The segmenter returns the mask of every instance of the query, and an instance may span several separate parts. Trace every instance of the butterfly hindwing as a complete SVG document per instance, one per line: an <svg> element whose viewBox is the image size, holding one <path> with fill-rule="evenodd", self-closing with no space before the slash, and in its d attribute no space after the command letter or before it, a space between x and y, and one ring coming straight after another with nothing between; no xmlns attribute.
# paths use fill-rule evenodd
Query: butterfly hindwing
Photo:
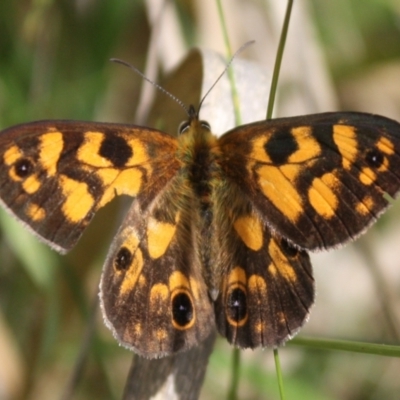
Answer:
<svg viewBox="0 0 400 400"><path fill-rule="evenodd" d="M149 201L160 191L177 170L178 165L173 156L177 145L175 139L161 132L145 128L115 124L56 121L43 121L16 126L2 132L0 139L0 195L1 201L9 211L26 224L45 241L53 247L62 252L70 249L77 241L97 210L113 199L116 195L125 194L135 197L142 195ZM153 176L159 177L155 182Z"/></svg>
<svg viewBox="0 0 400 400"><path fill-rule="evenodd" d="M215 224L214 243L216 253L212 260L216 270L220 272L220 282L219 293L215 303L215 315L219 332L235 345L244 348L267 347L277 347L296 333L306 320L314 300L314 283L311 264L307 252L298 249L283 238L272 232L260 213L254 208L243 193L228 182L215 189L215 204L224 208L223 220Z"/></svg>
<svg viewBox="0 0 400 400"><path fill-rule="evenodd" d="M113 243L103 271L100 287L100 295L104 317L107 324L121 343L141 355L150 358L159 357L187 349L203 341L214 331L215 322L214 313L203 276L203 270L193 238L196 234L193 214L185 203L182 191L172 183L154 202L146 206L135 200Z"/></svg>
<svg viewBox="0 0 400 400"><path fill-rule="evenodd" d="M240 186L270 227L299 247L311 250L331 247L355 238L379 216L389 204L383 196L385 192L393 197L398 193L400 186L400 125L396 122L380 116L358 113L327 113L305 116L262 121L236 128L223 136L220 140L221 149L226 156L222 165L228 179Z"/></svg>

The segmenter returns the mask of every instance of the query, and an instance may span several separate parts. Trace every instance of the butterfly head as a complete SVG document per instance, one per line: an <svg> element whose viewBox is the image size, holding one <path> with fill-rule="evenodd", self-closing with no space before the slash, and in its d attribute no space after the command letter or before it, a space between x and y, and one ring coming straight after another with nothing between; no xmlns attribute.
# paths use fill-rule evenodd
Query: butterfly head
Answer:
<svg viewBox="0 0 400 400"><path fill-rule="evenodd" d="M210 134L211 128L208 122L199 119L199 113L192 104L189 106L188 113L188 119L180 124L178 132L179 136L183 135L187 135L196 133L200 134Z"/></svg>

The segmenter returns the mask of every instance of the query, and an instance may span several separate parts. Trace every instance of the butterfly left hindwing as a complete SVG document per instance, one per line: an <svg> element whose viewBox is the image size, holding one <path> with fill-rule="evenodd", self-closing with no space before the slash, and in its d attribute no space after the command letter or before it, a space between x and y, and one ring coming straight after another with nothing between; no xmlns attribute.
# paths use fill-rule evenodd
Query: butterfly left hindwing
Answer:
<svg viewBox="0 0 400 400"><path fill-rule="evenodd" d="M400 187L400 124L387 118L361 113L329 113L256 122L234 129L217 139L191 108L189 118L177 139L157 130L127 125L57 121L31 123L7 129L0 134L0 198L6 208L56 250L67 251L74 245L97 210L118 195L126 194L134 198L133 203L111 246L102 277L100 291L103 313L107 324L121 343L148 358L159 357L187 349L206 339L216 325L223 336L238 347L278 346L294 335L307 319L314 299L314 281L307 251L333 247L357 237L389 206L384 194L396 196Z"/></svg>
<svg viewBox="0 0 400 400"><path fill-rule="evenodd" d="M205 340L213 332L215 324L212 306L203 276L203 269L196 244L192 239L196 234L196 217L187 203L193 200L185 194L185 182L177 178L146 208L142 210L140 201L134 201L112 245L105 264L100 285L102 310L106 323L120 342L145 357L159 357L189 348Z"/></svg>

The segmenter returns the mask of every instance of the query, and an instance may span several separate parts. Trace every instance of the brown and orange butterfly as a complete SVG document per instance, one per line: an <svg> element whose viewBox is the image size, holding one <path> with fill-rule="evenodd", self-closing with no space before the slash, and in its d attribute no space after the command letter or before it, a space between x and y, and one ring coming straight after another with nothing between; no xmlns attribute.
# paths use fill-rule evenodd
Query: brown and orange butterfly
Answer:
<svg viewBox="0 0 400 400"><path fill-rule="evenodd" d="M191 107L188 122L182 125L177 139L161 131L139 126L75 121L46 121L17 125L0 133L0 194L2 205L54 249L64 253L73 247L97 211L118 195L130 195L134 200L112 244L105 264L100 287L101 305L106 323L123 345L146 357L159 357L190 348L205 339L215 328L233 344L245 348L279 346L294 335L306 320L314 300L314 283L308 251L328 249L355 238L374 222L389 204L383 194L394 197L400 189L400 124L381 116L359 113L328 113L262 121L237 127L218 138L213 135L208 124L199 120L197 113Z"/></svg>

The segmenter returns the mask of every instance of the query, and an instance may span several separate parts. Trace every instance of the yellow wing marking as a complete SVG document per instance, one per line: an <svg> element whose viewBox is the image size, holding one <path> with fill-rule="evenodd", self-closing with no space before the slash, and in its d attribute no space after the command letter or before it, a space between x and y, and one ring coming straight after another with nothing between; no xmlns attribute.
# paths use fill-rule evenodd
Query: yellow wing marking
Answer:
<svg viewBox="0 0 400 400"><path fill-rule="evenodd" d="M131 264L125 274L123 281L121 285L120 290L121 295L129 294L132 290L137 284L137 281L140 285L141 272L144 265L144 261L142 252L139 248L139 238L135 230L129 227L128 226L121 234L125 239L119 248L125 247L129 250L133 257ZM115 273L119 274L124 273L114 268ZM142 285L146 284L142 281Z"/></svg>
<svg viewBox="0 0 400 400"><path fill-rule="evenodd" d="M95 200L88 190L88 184L74 180L64 175L60 175L60 184L63 194L65 197L65 201L62 206L62 212L70 223L78 223L85 217L95 204Z"/></svg>
<svg viewBox="0 0 400 400"><path fill-rule="evenodd" d="M252 297L252 306L264 307L267 300L267 286L265 280L261 276L253 274L255 275L250 276L248 280L248 288L249 292ZM265 326L262 321L261 315L258 311L258 313L252 313L251 327L252 331L258 335L262 334L264 330ZM243 325L240 322L239 326ZM246 319L243 321L246 322Z"/></svg>
<svg viewBox="0 0 400 400"><path fill-rule="evenodd" d="M152 286L150 293L149 300L149 307L155 315L159 318L168 315L168 306L170 303L170 293L167 285L159 283ZM152 336L156 338L159 342L163 342L164 340L168 338L168 333L166 329L156 326L155 331L153 332L149 332Z"/></svg>
<svg viewBox="0 0 400 400"><path fill-rule="evenodd" d="M302 170L302 166L299 164L290 164L286 165L283 165L279 167L279 169L286 178L291 182L295 182Z"/></svg>
<svg viewBox="0 0 400 400"><path fill-rule="evenodd" d="M39 155L39 162L42 168L46 170L49 176L54 176L57 171L57 163L59 159L63 149L64 144L62 132L57 132L52 132L46 133L40 136Z"/></svg>
<svg viewBox="0 0 400 400"><path fill-rule="evenodd" d="M264 278L258 275L254 274L249 277L248 284L248 288L250 293L254 293L253 299L257 299L257 305L261 305L267 295L267 286L265 281ZM261 292L262 296L259 295Z"/></svg>
<svg viewBox="0 0 400 400"><path fill-rule="evenodd" d="M10 166L14 165L19 159L23 157L23 153L21 151L18 146L14 145L5 151L3 158L5 165ZM23 179L15 173L15 169L10 167L9 172L9 176L13 181L18 182L22 181Z"/></svg>
<svg viewBox="0 0 400 400"><path fill-rule="evenodd" d="M133 150L133 154L132 156L127 163L127 167L140 165L147 168L151 170L150 165L148 165L149 160L149 156L147 151L142 141L138 139L132 138L128 136L126 140L129 145Z"/></svg>
<svg viewBox="0 0 400 400"><path fill-rule="evenodd" d="M160 257L164 254L171 242L175 234L179 217L179 213L177 213L176 219L176 223L174 224L162 222L152 217L148 219L147 229L148 251L150 255L154 260Z"/></svg>
<svg viewBox="0 0 400 400"><path fill-rule="evenodd" d="M189 281L185 275L179 271L175 271L170 275L169 282L169 287L171 291L171 292L178 288L183 288L181 287L188 289L190 288Z"/></svg>
<svg viewBox="0 0 400 400"><path fill-rule="evenodd" d="M342 157L342 165L344 169L349 170L351 167L352 163L356 160L358 151L356 135L354 127L343 125L333 125L333 139Z"/></svg>
<svg viewBox="0 0 400 400"><path fill-rule="evenodd" d="M3 158L4 162L7 166L11 166L12 165L24 155L22 153L18 146L14 145L7 149L4 153ZM19 180L22 178L18 178Z"/></svg>
<svg viewBox="0 0 400 400"><path fill-rule="evenodd" d="M366 215L370 213L370 210L372 210L374 206L374 200L369 196L368 196L365 198L356 205L356 209L357 213L364 215Z"/></svg>
<svg viewBox="0 0 400 400"><path fill-rule="evenodd" d="M260 250L263 244L263 234L261 221L253 215L249 216L239 217L234 223L234 228L240 237L247 247L255 251Z"/></svg>
<svg viewBox="0 0 400 400"><path fill-rule="evenodd" d="M297 278L296 274L294 270L288 261L288 260L281 251L275 240L271 238L269 245L269 253L272 259L272 263L268 266L268 270L275 276L279 273L286 281L296 282Z"/></svg>
<svg viewBox="0 0 400 400"><path fill-rule="evenodd" d="M110 160L100 155L100 151L101 145L105 137L105 134L101 132L85 132L84 137L84 141L77 153L77 158L84 163L88 164L88 165L100 168L103 167L112 167L113 165Z"/></svg>
<svg viewBox="0 0 400 400"><path fill-rule="evenodd" d="M319 178L314 178L308 192L308 197L311 205L317 213L325 218L330 218L334 216L339 205L339 201L334 191L338 189L339 183L337 179L333 173L327 173Z"/></svg>
<svg viewBox="0 0 400 400"><path fill-rule="evenodd" d="M272 160L271 160L269 155L265 150L264 146L268 143L273 134L273 132L269 132L252 140L252 151L250 155L250 159L251 158L264 163L272 164Z"/></svg>
<svg viewBox="0 0 400 400"><path fill-rule="evenodd" d="M379 150L389 155L395 154L394 153L394 144L388 139L382 136L376 145Z"/></svg>
<svg viewBox="0 0 400 400"><path fill-rule="evenodd" d="M46 216L46 210L41 207L35 204L30 204L26 210L25 212L28 217L35 222L39 222L43 220Z"/></svg>
<svg viewBox="0 0 400 400"><path fill-rule="evenodd" d="M317 157L321 154L321 148L317 140L313 137L312 130L312 126L301 126L303 127L292 128L291 132L297 143L298 149L291 154L288 159L288 163L302 163Z"/></svg>
<svg viewBox="0 0 400 400"><path fill-rule="evenodd" d="M384 159L382 163L378 169L378 172L384 172L388 170L389 166L389 161L387 157L384 157Z"/></svg>
<svg viewBox="0 0 400 400"><path fill-rule="evenodd" d="M153 285L150 292L150 299L149 297L150 305L150 309L156 311L156 313L160 313L160 309L165 308L165 304L169 304L169 301L170 293L167 285L159 283Z"/></svg>
<svg viewBox="0 0 400 400"><path fill-rule="evenodd" d="M228 285L236 284L234 285L240 284L244 286L246 285L247 278L246 277L246 273L244 269L240 267L235 267L230 273L228 279Z"/></svg>
<svg viewBox="0 0 400 400"><path fill-rule="evenodd" d="M193 295L196 300L198 300L200 297L199 281L194 278L190 277L189 281L190 283L190 287L192 291Z"/></svg>
<svg viewBox="0 0 400 400"><path fill-rule="evenodd" d="M36 175L32 175L28 177L23 181L22 186L25 192L29 194L32 194L36 192L40 188L41 184L42 183L38 180Z"/></svg>
<svg viewBox="0 0 400 400"><path fill-rule="evenodd" d="M107 188L99 202L99 208L110 202L116 195L128 195L134 197L136 197L140 191L142 182L143 173L139 169L131 168L122 171L114 168L106 168L96 172L97 176L99 176L103 183Z"/></svg>
<svg viewBox="0 0 400 400"><path fill-rule="evenodd" d="M258 182L263 193L274 205L284 215L292 222L296 223L298 219L303 213L302 199L290 180L286 178L280 168L272 166L262 166L256 170L258 177Z"/></svg>
<svg viewBox="0 0 400 400"><path fill-rule="evenodd" d="M367 186L371 185L375 182L377 178L377 175L371 168L365 167L360 171L359 175L359 179L361 182L363 184Z"/></svg>

